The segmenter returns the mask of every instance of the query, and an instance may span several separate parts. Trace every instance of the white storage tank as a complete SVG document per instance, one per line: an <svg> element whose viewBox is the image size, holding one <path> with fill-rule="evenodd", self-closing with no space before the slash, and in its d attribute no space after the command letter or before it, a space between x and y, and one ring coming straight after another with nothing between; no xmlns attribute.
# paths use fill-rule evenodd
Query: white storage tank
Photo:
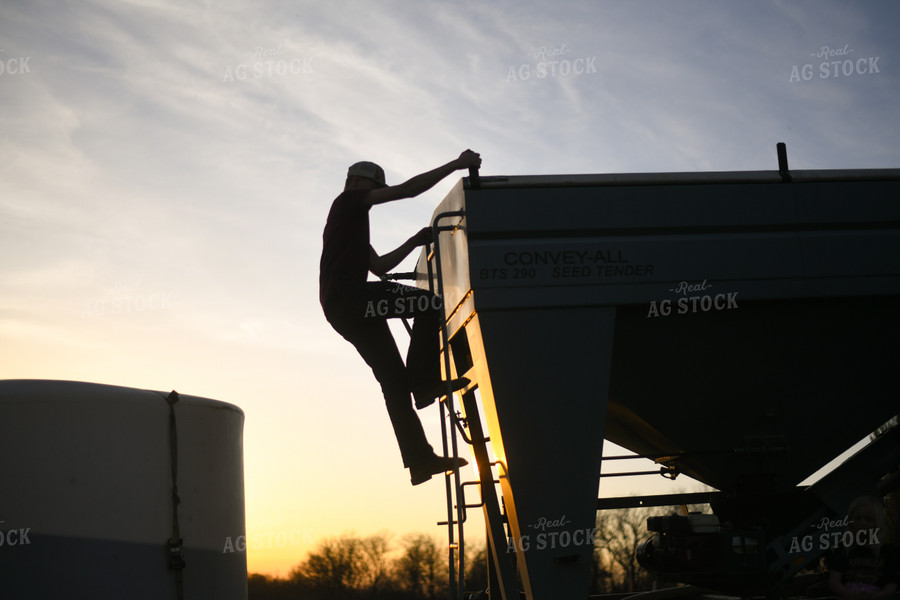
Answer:
<svg viewBox="0 0 900 600"><path fill-rule="evenodd" d="M226 550L245 532L242 446L243 412L233 405L200 397L81 382L34 380L0 380L0 537L0 594L4 598L52 599L73 598L145 600L247 599L246 553Z"/></svg>

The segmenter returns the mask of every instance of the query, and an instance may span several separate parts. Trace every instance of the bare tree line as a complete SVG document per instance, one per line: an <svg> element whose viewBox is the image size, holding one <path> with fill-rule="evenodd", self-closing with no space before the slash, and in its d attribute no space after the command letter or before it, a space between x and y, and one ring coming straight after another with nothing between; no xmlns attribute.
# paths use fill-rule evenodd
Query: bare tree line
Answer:
<svg viewBox="0 0 900 600"><path fill-rule="evenodd" d="M362 537L350 533L322 540L314 550L283 579L251 574L248 580L250 600L281 599L324 600L347 600L359 598L394 600L431 600L446 597L447 567L447 553L440 550L437 541L424 534L411 534L401 538L399 555L391 556L394 551L391 534L383 533Z"/></svg>
<svg viewBox="0 0 900 600"><path fill-rule="evenodd" d="M354 600L358 598L386 600L434 600L446 598L448 594L448 554L445 544L425 534L411 534L404 537L395 545L389 532L364 537L348 534L325 539L283 579L254 574L249 576L249 600L289 599L296 600ZM637 564L636 557L637 546L647 537L646 520L648 516L673 513L673 508L641 508L600 511L597 518L590 593L630 592L654 589L655 578ZM474 593L487 589L487 551L484 545L476 546L469 544L466 550L466 588Z"/></svg>

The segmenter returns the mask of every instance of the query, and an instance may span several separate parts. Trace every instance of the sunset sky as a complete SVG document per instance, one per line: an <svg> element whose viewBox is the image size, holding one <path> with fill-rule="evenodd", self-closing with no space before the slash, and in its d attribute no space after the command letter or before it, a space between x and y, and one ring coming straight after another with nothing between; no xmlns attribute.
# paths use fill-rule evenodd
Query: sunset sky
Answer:
<svg viewBox="0 0 900 600"><path fill-rule="evenodd" d="M99 0L79 2L3 2L0 12L0 377L76 380L178 392L230 402L243 410L247 534L251 541L286 532L300 543L249 549L248 570L284 576L319 539L343 533L421 532L443 537L443 483L437 479L413 488L402 465L377 382L356 352L327 325L318 304L317 275L324 219L351 163L369 159L382 165L391 184L454 159L466 147L482 153L482 175L776 170L775 143L786 142L791 169L900 168L900 79L898 66L900 3L883 1L791 0L593 0L542 2L504 0L193 2ZM464 173L459 172L418 198L374 208L371 214L373 246L389 251L427 223L434 208ZM674 491L662 478L603 481L602 495ZM421 413L431 441L438 445L437 408Z"/></svg>

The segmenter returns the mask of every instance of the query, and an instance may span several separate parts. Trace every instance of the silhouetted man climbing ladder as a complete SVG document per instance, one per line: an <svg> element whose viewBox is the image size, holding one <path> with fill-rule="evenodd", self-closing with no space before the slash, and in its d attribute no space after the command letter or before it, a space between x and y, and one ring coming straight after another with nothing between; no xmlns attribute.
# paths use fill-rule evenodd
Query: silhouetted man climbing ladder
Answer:
<svg viewBox="0 0 900 600"><path fill-rule="evenodd" d="M397 186L387 186L382 168L372 162L359 162L349 168L344 191L334 200L328 216L323 236L323 250L320 263L320 301L327 319L334 329L353 345L371 368L381 386L405 467L409 468L413 486L428 480L431 476L466 464L465 460L436 455L413 408L410 395L414 396L417 409L432 404L437 397L462 388L468 383L464 378L447 382L441 381L439 357L440 320L443 315L440 299L428 291L387 281L367 282L368 271L381 277L394 268L416 248L431 242L431 228L424 228L396 249L384 255L378 255L370 244L368 212L372 206L421 194L455 171L481 166L480 155L467 149L456 159L440 167L416 176ZM415 318L405 366L387 323L387 318Z"/></svg>

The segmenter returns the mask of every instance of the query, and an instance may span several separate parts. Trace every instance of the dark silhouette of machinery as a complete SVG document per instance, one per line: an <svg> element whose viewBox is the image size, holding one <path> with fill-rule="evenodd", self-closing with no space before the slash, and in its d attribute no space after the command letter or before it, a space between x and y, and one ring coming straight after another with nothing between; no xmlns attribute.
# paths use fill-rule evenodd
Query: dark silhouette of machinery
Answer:
<svg viewBox="0 0 900 600"><path fill-rule="evenodd" d="M482 177L475 171L456 185L434 213L436 247L425 250L417 265L418 284L439 291L445 305L445 371L472 380L457 408L452 398L443 402L447 452L456 452L457 431L470 443L476 459L491 554L491 598L519 598L513 572L519 572L527 598L562 600L587 597L596 510L629 504L625 499L598 499L604 438L657 462L663 475L687 474L719 491L689 498L641 498L642 505L709 501L715 515L657 518L648 525L656 535L642 546L641 563L672 580L741 595L777 590L821 556L819 546L793 544L824 518L839 519L854 496L874 492L878 481L900 465L898 429L890 430L852 459L810 487L798 484L897 413L900 315L900 170L789 171L783 146L779 145L779 171L754 172ZM466 508L472 508L458 475L447 479L451 558L460 558Z"/></svg>

